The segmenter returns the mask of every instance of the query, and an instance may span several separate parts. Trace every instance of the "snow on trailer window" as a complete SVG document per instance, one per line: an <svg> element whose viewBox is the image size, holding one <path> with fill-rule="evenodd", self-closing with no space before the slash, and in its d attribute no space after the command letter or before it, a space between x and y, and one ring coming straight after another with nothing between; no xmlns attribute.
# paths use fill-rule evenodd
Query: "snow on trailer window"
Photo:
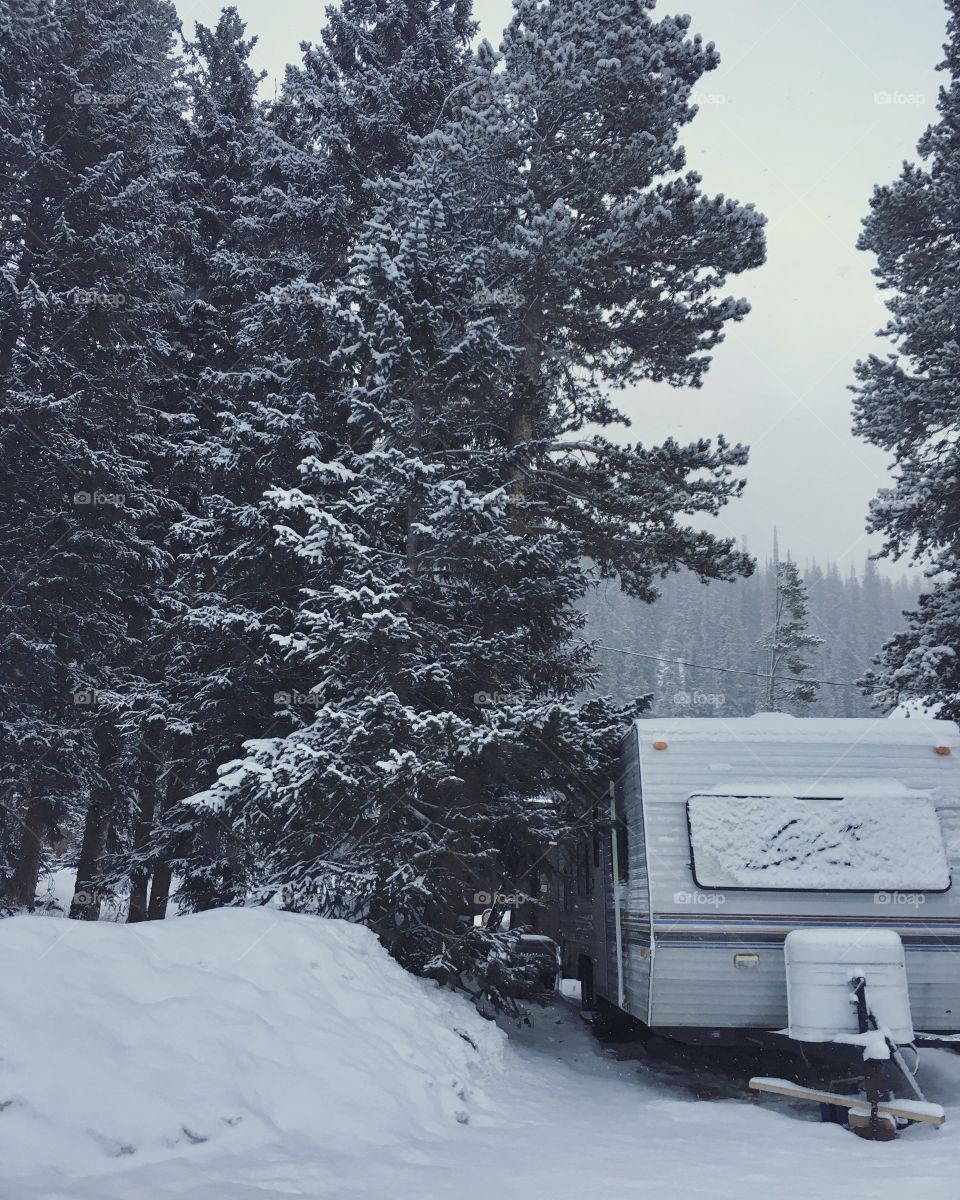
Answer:
<svg viewBox="0 0 960 1200"><path fill-rule="evenodd" d="M824 798L700 795L691 797L687 805L695 881L700 887L752 889L946 891L951 883L938 817L932 801L920 798L863 796L832 799Z"/></svg>

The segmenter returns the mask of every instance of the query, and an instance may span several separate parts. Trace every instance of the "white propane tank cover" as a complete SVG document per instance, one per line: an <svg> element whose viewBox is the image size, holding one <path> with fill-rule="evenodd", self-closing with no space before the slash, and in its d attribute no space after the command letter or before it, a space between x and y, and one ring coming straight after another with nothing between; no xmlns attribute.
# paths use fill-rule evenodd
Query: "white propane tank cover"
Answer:
<svg viewBox="0 0 960 1200"><path fill-rule="evenodd" d="M914 1040L903 948L899 935L891 930L843 928L793 930L786 936L784 948L787 986L789 1036L800 1041L820 1042L832 1040L838 1035L859 1033L851 980L862 975L866 980L866 998L880 1025L887 1028L897 1045L909 1044Z"/></svg>

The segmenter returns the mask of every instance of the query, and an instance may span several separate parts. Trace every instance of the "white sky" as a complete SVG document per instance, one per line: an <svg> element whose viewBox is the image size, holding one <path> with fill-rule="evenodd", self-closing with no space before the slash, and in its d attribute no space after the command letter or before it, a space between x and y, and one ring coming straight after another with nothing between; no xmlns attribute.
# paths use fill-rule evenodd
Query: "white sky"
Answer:
<svg viewBox="0 0 960 1200"><path fill-rule="evenodd" d="M868 500L887 480L884 456L850 436L850 385L855 360L887 345L873 336L885 317L870 274L873 258L854 248L873 185L892 180L934 114L946 13L940 0L688 0L657 6L660 12L689 11L696 31L717 44L723 62L700 82L701 112L684 134L689 164L704 174L704 187L753 202L768 215L768 263L734 282L731 291L749 297L755 311L730 331L701 390L693 392L654 384L628 394L625 406L634 423L629 438L650 442L671 434L685 440L721 432L752 447L746 494L725 515L722 526L764 557L776 524L781 546L799 560L835 558L845 570L876 548L863 531ZM278 77L302 40L317 41L324 7L310 0L232 0L258 38L257 62ZM483 35L495 43L511 12L510 0L474 0ZM214 23L221 4L208 0L176 0L185 23Z"/></svg>

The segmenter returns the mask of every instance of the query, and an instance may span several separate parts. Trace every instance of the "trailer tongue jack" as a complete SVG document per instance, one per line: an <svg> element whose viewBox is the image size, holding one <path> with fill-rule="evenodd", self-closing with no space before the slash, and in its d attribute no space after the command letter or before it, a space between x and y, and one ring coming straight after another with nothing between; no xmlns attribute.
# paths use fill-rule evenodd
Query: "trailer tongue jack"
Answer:
<svg viewBox="0 0 960 1200"><path fill-rule="evenodd" d="M806 1087L787 1080L763 1077L753 1077L748 1085L754 1090L812 1102L825 1106L845 1107L855 1117L864 1123L865 1129L851 1122L849 1127L861 1136L874 1140L886 1140L895 1135L897 1124L920 1122L940 1126L946 1121L943 1109L938 1105L927 1102L893 1099L876 1102L876 1120L873 1113L874 1106L862 1097L854 1097ZM880 1132L876 1138L871 1130L872 1123L882 1131L885 1125L888 1131Z"/></svg>
<svg viewBox="0 0 960 1200"><path fill-rule="evenodd" d="M939 1126L946 1120L942 1107L926 1100L905 1060L901 1049L885 1028L881 1027L867 997L867 980L862 974L851 979L851 1002L855 1007L859 1032L855 1034L838 1034L833 1040L838 1043L862 1046L863 1052L863 1096L850 1096L809 1088L784 1080L761 1077L752 1078L749 1085L752 1089L821 1104L822 1111L831 1114L846 1108L848 1127L859 1136L868 1140L885 1141L895 1138L899 1127L916 1122L923 1122ZM914 1095L914 1099L895 1099L889 1089L886 1066L892 1061Z"/></svg>

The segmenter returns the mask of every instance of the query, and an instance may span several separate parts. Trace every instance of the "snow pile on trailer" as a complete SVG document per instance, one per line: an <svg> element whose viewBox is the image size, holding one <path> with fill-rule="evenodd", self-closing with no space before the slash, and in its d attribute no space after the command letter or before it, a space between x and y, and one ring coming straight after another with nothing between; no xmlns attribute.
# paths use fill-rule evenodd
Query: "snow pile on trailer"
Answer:
<svg viewBox="0 0 960 1200"><path fill-rule="evenodd" d="M505 1036L464 1000L408 974L392 961L369 930L342 922L260 909L226 909L144 925L92 924L22 915L0 923L0 1177L49 1182L48 1195L64 1195L62 1180L189 1158L200 1168L210 1155L267 1155L281 1144L314 1158L350 1149L351 1155L379 1154L385 1146L443 1133L468 1122L485 1072L501 1064Z"/></svg>
<svg viewBox="0 0 960 1200"><path fill-rule="evenodd" d="M701 795L690 798L688 810L697 877L702 886L780 887L809 889L864 890L876 889L940 891L950 887L950 875L936 810L930 800L878 795L831 799L806 797Z"/></svg>

